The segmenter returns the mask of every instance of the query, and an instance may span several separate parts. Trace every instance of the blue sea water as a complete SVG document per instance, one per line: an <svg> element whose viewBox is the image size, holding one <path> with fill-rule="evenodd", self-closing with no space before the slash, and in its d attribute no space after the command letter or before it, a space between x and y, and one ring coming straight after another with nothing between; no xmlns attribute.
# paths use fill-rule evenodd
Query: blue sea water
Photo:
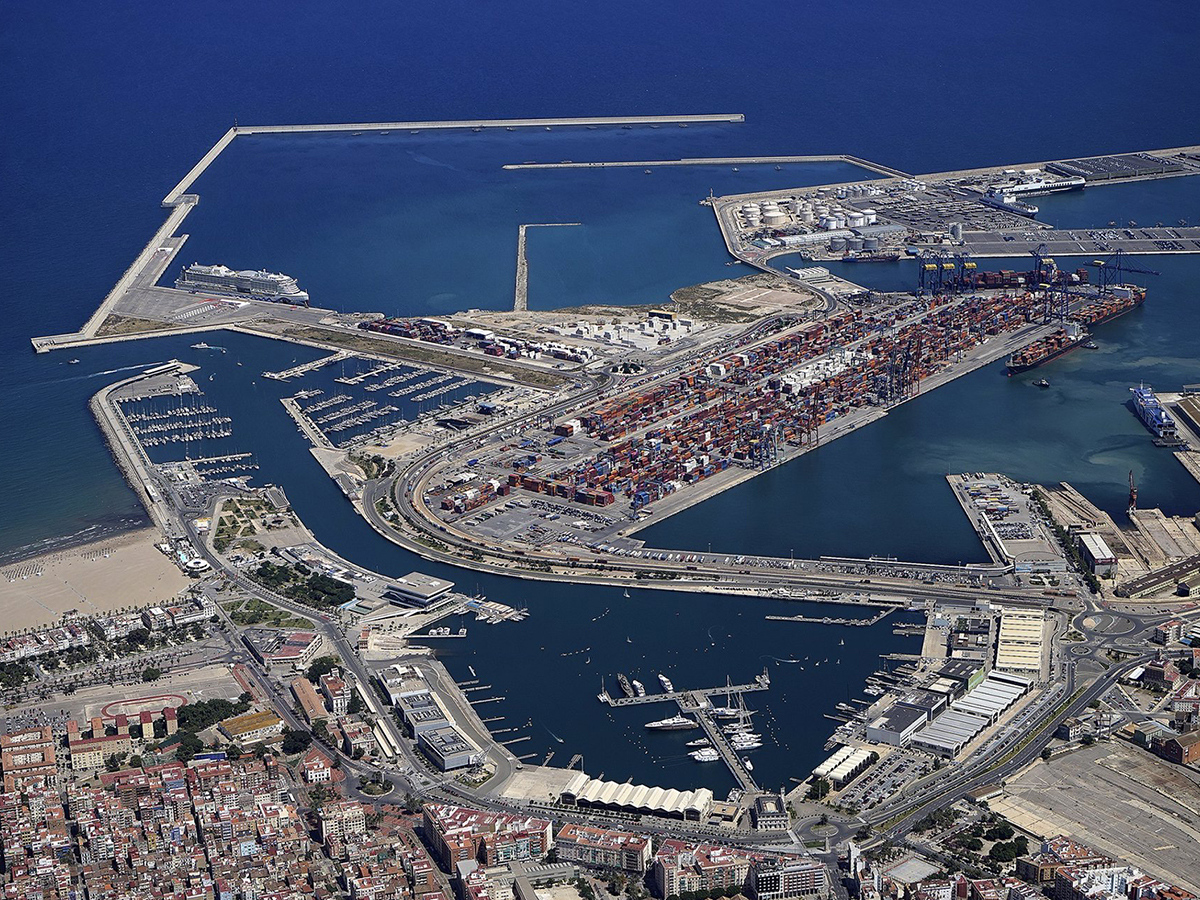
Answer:
<svg viewBox="0 0 1200 900"><path fill-rule="evenodd" d="M530 304L544 308L579 302L659 302L675 287L732 274L701 196L754 186L826 180L834 170L762 167L533 172L503 171L503 162L849 152L915 172L1197 142L1200 94L1178 89L1200 76L1197 19L1154 3L1133 17L1121 2L987 4L742 5L711 8L666 1L620 9L531 2L515 8L458 3L339 7L219 3L197 9L142 1L101 7L77 2L0 8L0 241L5 327L0 337L0 408L5 462L0 474L0 558L144 519L88 415L87 398L126 366L195 355L182 337L79 350L80 365L29 351L29 336L77 328L164 218L158 200L235 119L241 122L406 120L548 115L743 112L746 124L683 129L378 138L241 139L202 180L183 256L300 273L313 296L348 309L440 313L467 306L502 308L511 300L516 223L579 220L582 226L530 233ZM1196 379L1197 260L1156 258L1146 307L1099 330L1100 352L1071 354L1044 371L1055 387L1047 393L987 368L893 412L887 420L646 532L661 543L810 553L883 553L951 561L980 554L941 480L947 470L998 468L1041 481L1070 480L1107 509L1120 508L1126 470L1135 469L1147 503L1185 514L1200 506L1197 487L1121 405L1129 383L1143 378L1165 388ZM476 629L446 660L460 674L466 656L509 699L498 705L513 724L535 719L528 753L583 751L589 773L723 789L725 775L684 764L672 737L644 738L638 721L609 722L591 696L618 667L649 682L660 667L685 686L726 673L743 680L768 663L777 687L760 698L765 717L786 724L779 744L760 751L764 783L806 773L824 737L811 723L859 685L879 652L908 647L886 627L852 630L837 674L762 657L801 658L828 635L762 622L780 604L656 592L623 606L617 591L486 578L420 563L372 534L315 464L261 372L315 351L221 335L231 354L200 360L215 378L204 386L236 422L231 447L258 453L262 480L281 483L321 539L355 561L394 575L419 566L534 610L526 625ZM1193 187L1174 179L1043 200L1044 217L1059 224L1200 220ZM589 668L557 655L575 642L594 647Z"/></svg>

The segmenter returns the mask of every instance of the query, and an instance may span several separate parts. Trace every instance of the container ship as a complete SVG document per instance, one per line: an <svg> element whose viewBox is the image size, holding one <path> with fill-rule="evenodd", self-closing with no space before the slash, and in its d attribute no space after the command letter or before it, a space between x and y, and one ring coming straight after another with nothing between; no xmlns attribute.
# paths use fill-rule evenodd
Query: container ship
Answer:
<svg viewBox="0 0 1200 900"><path fill-rule="evenodd" d="M1136 285L1123 284L1112 286L1109 293L1084 305L1076 312L1072 314L1071 318L1089 327L1103 324L1140 306L1146 299L1146 290Z"/></svg>
<svg viewBox="0 0 1200 900"><path fill-rule="evenodd" d="M1054 333L1013 354L1007 360L1008 374L1013 375L1043 364L1059 357L1082 344L1089 343L1087 328L1104 324L1139 307L1145 301L1146 291L1137 285L1122 284L1113 286L1099 297L1084 304L1070 316L1071 320Z"/></svg>
<svg viewBox="0 0 1200 900"><path fill-rule="evenodd" d="M1063 327L1023 348L1013 353L1006 362L1009 376L1018 374L1041 365L1059 357L1082 344L1087 338L1087 332L1081 327L1069 321Z"/></svg>
<svg viewBox="0 0 1200 900"><path fill-rule="evenodd" d="M1181 442L1176 421L1161 403L1151 388L1143 384L1136 387L1131 387L1133 409L1141 421L1156 436L1155 444L1177 445Z"/></svg>
<svg viewBox="0 0 1200 900"><path fill-rule="evenodd" d="M284 274L249 270L235 271L223 265L203 265L194 263L184 267L175 282L176 288L193 292L207 292L237 296L245 296L255 299L309 306L309 294L299 288L295 278Z"/></svg>

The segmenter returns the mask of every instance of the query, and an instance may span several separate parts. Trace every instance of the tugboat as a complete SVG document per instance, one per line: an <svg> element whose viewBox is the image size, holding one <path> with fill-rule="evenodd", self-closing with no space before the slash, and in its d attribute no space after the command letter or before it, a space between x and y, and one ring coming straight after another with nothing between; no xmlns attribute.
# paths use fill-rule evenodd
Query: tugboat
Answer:
<svg viewBox="0 0 1200 900"><path fill-rule="evenodd" d="M1049 380L1042 378L1032 383L1037 387L1043 389L1049 388L1051 386Z"/></svg>

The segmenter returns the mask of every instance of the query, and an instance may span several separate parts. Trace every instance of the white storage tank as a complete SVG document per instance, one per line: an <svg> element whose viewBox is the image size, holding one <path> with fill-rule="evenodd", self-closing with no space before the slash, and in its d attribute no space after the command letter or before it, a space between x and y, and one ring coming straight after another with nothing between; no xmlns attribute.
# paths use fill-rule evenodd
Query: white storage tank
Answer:
<svg viewBox="0 0 1200 900"><path fill-rule="evenodd" d="M877 213L875 209L871 208L867 208L862 211L867 225L872 225L877 223Z"/></svg>
<svg viewBox="0 0 1200 900"><path fill-rule="evenodd" d="M844 252L847 248L847 242L845 238L831 238L830 245L830 250L833 252Z"/></svg>
<svg viewBox="0 0 1200 900"><path fill-rule="evenodd" d="M866 223L865 216L860 213L852 213L847 216L847 225L852 228L863 227Z"/></svg>
<svg viewBox="0 0 1200 900"><path fill-rule="evenodd" d="M876 237L867 237L863 239L863 250L874 251L879 250L879 239Z"/></svg>
<svg viewBox="0 0 1200 900"><path fill-rule="evenodd" d="M847 245L849 250L856 251L864 250L864 240L860 237L852 237L847 240Z"/></svg>

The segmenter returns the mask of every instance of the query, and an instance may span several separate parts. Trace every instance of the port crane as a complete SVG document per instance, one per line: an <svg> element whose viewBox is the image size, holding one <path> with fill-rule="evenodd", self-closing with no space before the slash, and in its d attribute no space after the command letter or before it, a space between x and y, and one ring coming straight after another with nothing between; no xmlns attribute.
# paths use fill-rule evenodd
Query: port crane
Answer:
<svg viewBox="0 0 1200 900"><path fill-rule="evenodd" d="M1132 265L1126 262L1124 258L1126 254L1119 248L1115 252L1104 258L1093 260L1089 265L1097 269L1098 275L1098 286L1101 291L1109 287L1123 282L1124 273L1133 273L1159 276L1161 272Z"/></svg>

